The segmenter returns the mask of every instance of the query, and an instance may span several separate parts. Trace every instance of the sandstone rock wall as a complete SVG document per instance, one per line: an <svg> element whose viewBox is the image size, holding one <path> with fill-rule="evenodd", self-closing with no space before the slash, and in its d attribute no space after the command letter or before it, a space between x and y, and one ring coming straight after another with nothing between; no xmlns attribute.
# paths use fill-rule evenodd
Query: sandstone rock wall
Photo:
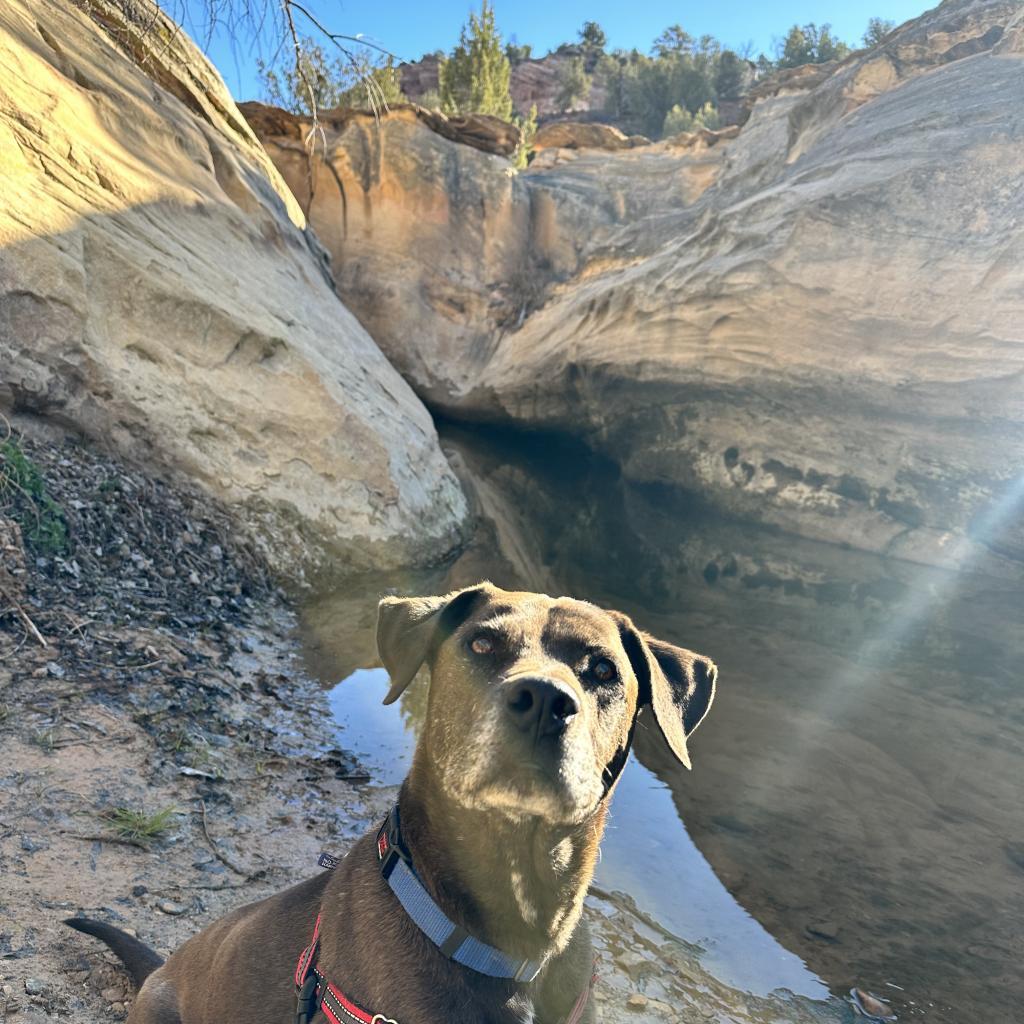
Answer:
<svg viewBox="0 0 1024 1024"><path fill-rule="evenodd" d="M92 3L95 22L71 4L49 0L9 0L0 11L0 409L53 419L149 465L197 479L263 538L272 563L288 574L395 565L435 558L454 544L465 512L465 500L438 447L430 415L334 292L322 250L305 227L305 217L210 65L187 39L160 19L148 35L123 20L117 4Z"/></svg>
<svg viewBox="0 0 1024 1024"><path fill-rule="evenodd" d="M614 162L601 150L550 148L538 154L528 174L516 174L508 160L448 141L419 107L396 108L378 118L354 111L328 112L319 123L320 142L311 152L307 144L310 121L258 103L241 106L332 257L331 270L342 298L418 392L440 407L450 408L453 396L475 387L493 360L504 337L520 329L557 283L597 272L599 243L607 241L606 259L617 266L624 259L612 240L625 224L691 203L715 179L725 150L693 135L687 148L674 142L615 154Z"/></svg>
<svg viewBox="0 0 1024 1024"><path fill-rule="evenodd" d="M328 160L347 199L346 223L315 198L309 215L334 255L339 290L418 391L451 416L569 432L613 457L632 480L680 487L725 516L750 519L807 537L927 563L1019 574L1024 542L1018 507L1024 461L1024 293L1021 289L1024 122L1020 4L1003 0L950 0L890 35L883 46L758 100L742 132L618 152L548 149L518 178L502 163L447 146L392 120L328 139ZM272 157L295 188L295 156L266 138ZM378 268L390 258L402 268L388 279Z"/></svg>

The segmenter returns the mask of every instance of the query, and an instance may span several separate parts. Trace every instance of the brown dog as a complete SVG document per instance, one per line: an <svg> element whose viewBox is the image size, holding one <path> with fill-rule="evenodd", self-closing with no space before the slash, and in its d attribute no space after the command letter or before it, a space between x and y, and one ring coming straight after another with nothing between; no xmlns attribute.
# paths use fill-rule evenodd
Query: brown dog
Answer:
<svg viewBox="0 0 1024 1024"><path fill-rule="evenodd" d="M338 866L264 901L238 909L188 941L164 965L146 946L105 924L78 919L68 923L106 941L124 960L141 988L128 1024L278 1024L315 1019L333 1024L435 1024L554 1024L595 1019L587 1002L593 958L581 911L595 863L610 794L626 761L637 714L651 715L678 759L689 766L686 739L705 715L714 695L716 668L709 660L641 633L625 615L571 599L504 591L485 583L442 597L382 600L379 610L377 645L392 682L385 703L395 701L426 661L431 672L428 712L411 770L399 793L400 836L393 825L362 837ZM318 941L295 966L318 920ZM298 1017L294 981L306 983Z"/></svg>

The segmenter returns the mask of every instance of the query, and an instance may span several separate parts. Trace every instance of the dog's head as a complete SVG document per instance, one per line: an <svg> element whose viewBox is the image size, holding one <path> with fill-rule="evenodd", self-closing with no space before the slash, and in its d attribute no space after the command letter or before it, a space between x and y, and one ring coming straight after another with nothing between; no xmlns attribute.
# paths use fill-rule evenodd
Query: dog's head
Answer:
<svg viewBox="0 0 1024 1024"><path fill-rule="evenodd" d="M379 606L377 644L392 684L384 703L395 701L426 661L432 673L427 716L420 742L422 754L451 797L462 806L500 811L512 819L535 815L553 824L577 824L593 813L616 782L627 757L637 713L648 708L676 757L689 768L686 740L706 714L714 695L717 668L709 659L645 635L624 615L573 599L502 590L484 583L440 597L383 599Z"/></svg>

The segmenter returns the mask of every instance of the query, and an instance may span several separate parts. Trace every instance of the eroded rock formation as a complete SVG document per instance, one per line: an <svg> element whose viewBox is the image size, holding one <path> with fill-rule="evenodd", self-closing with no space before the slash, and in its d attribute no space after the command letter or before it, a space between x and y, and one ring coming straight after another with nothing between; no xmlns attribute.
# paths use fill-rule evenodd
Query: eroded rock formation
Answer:
<svg viewBox="0 0 1024 1024"><path fill-rule="evenodd" d="M743 130L618 151L548 149L519 177L503 161L448 144L406 117L365 120L327 137L326 160L313 158L320 190L309 200L307 156L285 138L262 137L332 254L339 291L427 402L456 417L568 432L616 459L630 480L681 487L721 514L773 526L802 536L927 563L1017 573L1024 551L1020 516L1012 516L1024 460L1024 293L1021 289L1024 113L1019 102L1024 11L1010 0L947 2L893 33L881 47L809 77L799 75L758 99Z"/></svg>
<svg viewBox="0 0 1024 1024"><path fill-rule="evenodd" d="M454 544L465 509L464 497L441 454L430 415L334 292L321 249L305 227L305 217L210 65L187 39L159 18L147 33L124 20L117 4L91 3L95 22L71 4L40 0L10 0L0 13L0 408L51 419L151 466L195 478L259 534L273 563L285 573L390 566L437 557Z"/></svg>

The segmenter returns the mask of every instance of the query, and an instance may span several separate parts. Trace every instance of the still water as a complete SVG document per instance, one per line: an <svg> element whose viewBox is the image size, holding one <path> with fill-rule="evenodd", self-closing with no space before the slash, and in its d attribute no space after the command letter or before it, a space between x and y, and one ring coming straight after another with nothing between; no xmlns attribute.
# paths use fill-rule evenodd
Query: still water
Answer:
<svg viewBox="0 0 1024 1024"><path fill-rule="evenodd" d="M627 893L638 909L696 950L702 970L731 995L723 1019L811 1019L772 1000L783 990L815 1002L859 985L888 1000L902 1020L1007 1024L1024 1020L1024 795L1023 595L1020 580L954 575L804 541L711 516L683 494L626 485L609 465L550 438L514 438L449 429L443 439L476 504L480 526L456 562L413 577L353 580L309 605L304 618L309 666L328 685L343 744L359 754L379 784L397 783L406 771L424 701L424 682L411 687L399 708L380 705L387 684L372 643L376 599L384 592L438 593L487 578L504 587L566 593L625 611L651 633L710 655L720 666L719 698L691 745L693 772L677 767L655 733L638 731L634 755L615 796L597 878L601 890ZM835 1000L815 1003L814 1020L843 1020L849 1009Z"/></svg>

